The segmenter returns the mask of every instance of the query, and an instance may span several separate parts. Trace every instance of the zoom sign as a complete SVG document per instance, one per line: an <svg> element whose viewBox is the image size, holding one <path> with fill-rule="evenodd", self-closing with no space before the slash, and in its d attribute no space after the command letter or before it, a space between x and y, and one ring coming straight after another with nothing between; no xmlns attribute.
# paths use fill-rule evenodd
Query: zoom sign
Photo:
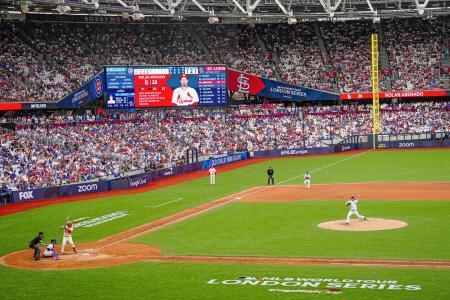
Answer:
<svg viewBox="0 0 450 300"><path fill-rule="evenodd" d="M415 147L415 143L413 142L399 142L398 147L401 148L413 148Z"/></svg>
<svg viewBox="0 0 450 300"><path fill-rule="evenodd" d="M94 183L95 184L82 185L78 186L78 192L80 193L93 191L97 191L98 189L98 185Z"/></svg>

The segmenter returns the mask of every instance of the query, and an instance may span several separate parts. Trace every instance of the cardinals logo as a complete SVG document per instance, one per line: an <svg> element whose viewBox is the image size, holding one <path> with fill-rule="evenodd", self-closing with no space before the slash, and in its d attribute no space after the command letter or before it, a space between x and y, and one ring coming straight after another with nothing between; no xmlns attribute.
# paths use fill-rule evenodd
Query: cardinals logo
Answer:
<svg viewBox="0 0 450 300"><path fill-rule="evenodd" d="M99 97L102 95L103 89L102 81L98 76L95 80L95 94L98 98Z"/></svg>
<svg viewBox="0 0 450 300"><path fill-rule="evenodd" d="M250 89L250 85L249 80L251 80L247 77L246 77L242 72L238 78L238 92L247 93L249 93Z"/></svg>

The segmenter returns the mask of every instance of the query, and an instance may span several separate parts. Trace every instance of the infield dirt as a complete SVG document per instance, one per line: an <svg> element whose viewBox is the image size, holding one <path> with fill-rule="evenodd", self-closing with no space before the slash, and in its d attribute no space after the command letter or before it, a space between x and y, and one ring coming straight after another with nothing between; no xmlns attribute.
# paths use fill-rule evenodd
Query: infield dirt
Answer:
<svg viewBox="0 0 450 300"><path fill-rule="evenodd" d="M275 186L255 187L193 208L149 223L103 239L96 242L77 245L80 253L63 255L60 260L42 259L36 263L32 257L32 249L23 250L6 255L0 258L0 264L10 267L19 268L49 270L103 267L142 261L179 262L226 263L267 264L310 265L353 265L397 267L446 268L450 268L450 261L379 260L375 259L344 259L322 258L318 259L302 258L252 257L222 257L200 256L165 256L160 249L142 244L134 244L127 242L137 237L195 216L232 202L246 201L259 202L282 201L323 200L346 200L352 195L361 195L361 200L449 200L450 190L450 183L354 183L350 184L330 184L314 185L308 190L301 186L296 185L288 186Z"/></svg>

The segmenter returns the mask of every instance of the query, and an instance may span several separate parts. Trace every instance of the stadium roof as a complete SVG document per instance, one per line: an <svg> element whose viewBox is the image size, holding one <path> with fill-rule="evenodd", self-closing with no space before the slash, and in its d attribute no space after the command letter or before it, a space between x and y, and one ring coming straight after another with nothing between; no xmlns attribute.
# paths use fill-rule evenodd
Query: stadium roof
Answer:
<svg viewBox="0 0 450 300"><path fill-rule="evenodd" d="M33 15L38 14L106 16L119 16L139 21L147 17L157 17L178 20L195 17L209 18L210 23L251 23L282 22L290 19L293 24L297 21L322 20L347 20L363 18L374 18L375 23L379 18L404 17L413 17L422 16L428 18L450 14L450 0L398 0L0 0L0 13L5 18L24 18L25 14Z"/></svg>

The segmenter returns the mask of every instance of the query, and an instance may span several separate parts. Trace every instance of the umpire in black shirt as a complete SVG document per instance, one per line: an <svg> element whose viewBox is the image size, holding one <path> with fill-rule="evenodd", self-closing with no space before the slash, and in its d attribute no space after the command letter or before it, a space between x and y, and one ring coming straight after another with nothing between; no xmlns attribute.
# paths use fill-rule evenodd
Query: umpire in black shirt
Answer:
<svg viewBox="0 0 450 300"><path fill-rule="evenodd" d="M274 184L274 179L273 174L274 176L274 171L270 166L267 171L268 179L267 184L270 185L270 181L273 186Z"/></svg>
<svg viewBox="0 0 450 300"><path fill-rule="evenodd" d="M39 232L38 236L35 237L29 244L29 248L34 249L34 258L36 261L40 260L40 249L39 247L42 242L42 241L44 238L44 232Z"/></svg>

